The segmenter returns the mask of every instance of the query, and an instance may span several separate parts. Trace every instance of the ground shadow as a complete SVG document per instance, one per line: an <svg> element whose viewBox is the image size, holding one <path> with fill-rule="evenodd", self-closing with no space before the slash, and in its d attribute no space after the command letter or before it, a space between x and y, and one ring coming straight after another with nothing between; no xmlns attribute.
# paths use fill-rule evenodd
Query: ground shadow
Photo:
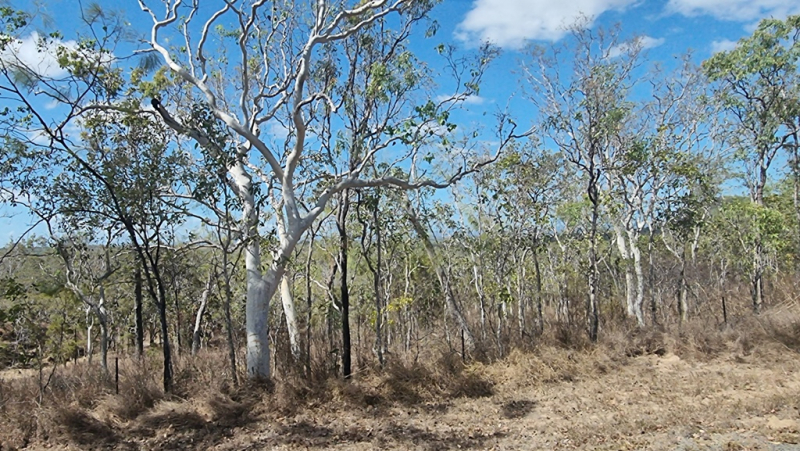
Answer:
<svg viewBox="0 0 800 451"><path fill-rule="evenodd" d="M529 414L536 405L536 401L524 400L514 400L504 403L502 406L502 414L507 419L519 419Z"/></svg>

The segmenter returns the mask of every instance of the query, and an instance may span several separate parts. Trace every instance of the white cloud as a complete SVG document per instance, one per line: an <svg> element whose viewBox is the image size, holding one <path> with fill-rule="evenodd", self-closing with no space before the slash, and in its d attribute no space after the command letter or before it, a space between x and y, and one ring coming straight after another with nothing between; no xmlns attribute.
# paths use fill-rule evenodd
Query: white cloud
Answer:
<svg viewBox="0 0 800 451"><path fill-rule="evenodd" d="M711 43L711 47L712 53L716 53L725 51L729 51L735 48L738 42L730 40L723 39L721 40L716 40Z"/></svg>
<svg viewBox="0 0 800 451"><path fill-rule="evenodd" d="M290 131L288 127L278 121L273 120L268 122L265 128L266 133L272 138L280 141L284 141L288 138Z"/></svg>
<svg viewBox="0 0 800 451"><path fill-rule="evenodd" d="M486 99L480 96L476 95L469 95L463 100L463 104L470 105L481 105L485 103ZM454 99L452 98L454 97L445 95L440 95L436 97L436 102L442 102Z"/></svg>
<svg viewBox="0 0 800 451"><path fill-rule="evenodd" d="M522 47L527 40L558 40L566 34L565 28L573 24L582 17L596 17L609 10L622 10L638 1L636 0L574 0L570 1L534 0L475 0L471 9L456 31L456 37L466 42L489 41L499 46L512 49Z"/></svg>
<svg viewBox="0 0 800 451"><path fill-rule="evenodd" d="M665 38L654 38L650 36L639 36L636 41L641 49L647 49L657 47L661 45L665 42ZM609 51L609 57L614 58L629 50L630 48L630 43L625 43L620 45L612 47Z"/></svg>
<svg viewBox="0 0 800 451"><path fill-rule="evenodd" d="M654 48L664 44L665 40L664 38L654 38L650 36L644 36L640 38L641 46L645 49Z"/></svg>
<svg viewBox="0 0 800 451"><path fill-rule="evenodd" d="M771 16L778 18L782 18L792 14L800 14L800 3L796 0L668 0L667 11L688 16L709 15L721 20L745 22L757 21L762 18Z"/></svg>
<svg viewBox="0 0 800 451"><path fill-rule="evenodd" d="M77 45L75 41L49 40L46 45L42 45L40 36L37 32L33 32L26 37L11 43L0 55L0 59L5 63L15 64L19 64L26 68L30 69L40 76L45 77L60 77L66 75L67 71L59 66L56 53L59 46L63 46L74 49Z"/></svg>

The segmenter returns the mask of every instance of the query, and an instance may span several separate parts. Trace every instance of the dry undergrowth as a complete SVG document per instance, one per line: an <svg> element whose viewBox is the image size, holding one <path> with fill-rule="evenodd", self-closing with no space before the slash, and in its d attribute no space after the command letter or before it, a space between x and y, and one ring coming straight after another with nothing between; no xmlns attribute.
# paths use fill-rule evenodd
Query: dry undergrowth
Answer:
<svg viewBox="0 0 800 451"><path fill-rule="evenodd" d="M492 449L775 449L776 443L800 443L800 328L797 315L788 309L779 309L720 328L697 322L672 331L640 331L622 326L605 328L602 341L594 346L573 331L554 330L529 351L512 350L506 357L464 364L459 354L431 348L418 364L391 360L385 369L363 368L348 382L323 374L282 374L272 386L232 386L222 352L208 352L195 359L184 359L176 363L175 393L165 397L159 386L160 369L154 361L121 360L120 393L115 395L113 382L94 368L81 364L57 370L41 405L36 402L38 391L36 378L13 378L0 383L0 449L30 448L163 450L182 449Z"/></svg>

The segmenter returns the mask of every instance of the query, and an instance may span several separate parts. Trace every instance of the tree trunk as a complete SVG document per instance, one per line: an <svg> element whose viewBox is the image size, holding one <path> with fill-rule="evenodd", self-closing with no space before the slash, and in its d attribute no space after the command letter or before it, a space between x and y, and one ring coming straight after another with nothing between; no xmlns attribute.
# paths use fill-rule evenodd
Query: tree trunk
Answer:
<svg viewBox="0 0 800 451"><path fill-rule="evenodd" d="M542 291L543 293L541 270L538 253L538 240L533 250L534 267L536 272L536 302L538 318L538 326L539 332L541 335L544 331L543 300ZM522 263L524 264L524 259Z"/></svg>
<svg viewBox="0 0 800 451"><path fill-rule="evenodd" d="M270 288L265 282L261 272L260 246L257 240L257 236L252 236L245 250L246 282L247 287L246 302L246 331L247 343L246 360L248 377L255 379L269 380L270 376L270 362L268 321L270 296L274 293L274 286L272 289L273 293L269 292Z"/></svg>
<svg viewBox="0 0 800 451"><path fill-rule="evenodd" d="M635 283L634 313L639 327L644 327L645 323L643 309L644 292L643 287L644 278L641 257L641 251L638 245L638 234L634 231L631 230L627 231L629 242L630 253L632 257L632 265L636 276Z"/></svg>
<svg viewBox="0 0 800 451"><path fill-rule="evenodd" d="M141 269L137 264L134 276L135 282L134 290L135 312L136 349L137 357L141 358L144 354L144 338L143 315L142 279L141 274Z"/></svg>
<svg viewBox="0 0 800 451"><path fill-rule="evenodd" d="M351 374L351 343L349 317L349 306L348 269L348 239L346 227L346 221L349 208L349 190L344 190L341 194L339 210L337 217L337 227L339 232L340 242L339 269L340 267L340 292L342 335L342 373L344 378L349 378Z"/></svg>
<svg viewBox="0 0 800 451"><path fill-rule="evenodd" d="M622 229L618 224L614 223L614 228L618 250L623 261L625 276L626 298L626 311L629 318L636 317L638 322L638 316L636 313L636 302L634 274L632 266L632 256L625 239Z"/></svg>
<svg viewBox="0 0 800 451"><path fill-rule="evenodd" d="M365 231L365 235L362 238L362 247L367 264L373 275L373 289L374 293L376 314L375 329L376 336L375 349L380 366L384 367L384 344L382 327L383 325L383 303L381 294L382 266L382 249L381 232L379 220L380 192L376 189L376 198L372 210L373 229L375 234L376 246L376 262L374 266L371 264L364 241L366 237L366 222L362 222Z"/></svg>
<svg viewBox="0 0 800 451"><path fill-rule="evenodd" d="M454 319L464 333L465 343L471 352L475 347L475 338L467 323L466 319L456 303L449 280L449 275L445 274L435 249L428 235L418 219L409 202L406 206L410 221L415 231L422 241L426 252L445 296L445 309Z"/></svg>
<svg viewBox="0 0 800 451"><path fill-rule="evenodd" d="M179 297L179 287L177 282L173 280L173 285L175 289L173 294L174 298L175 318L175 341L176 345L175 347L176 355L180 356L182 348L182 338L181 336L182 322L180 306Z"/></svg>
<svg viewBox="0 0 800 451"><path fill-rule="evenodd" d="M97 317L100 324L101 367L106 373L108 370L108 344L109 340L108 333L108 317L104 306L105 304L105 291L102 285L99 288L99 299L95 311Z"/></svg>
<svg viewBox="0 0 800 451"><path fill-rule="evenodd" d="M654 231L651 224L649 228L648 255L649 263L649 271L648 282L650 290L650 306L653 323L657 325L658 321L657 314L658 304L656 300L655 271L653 251L654 239Z"/></svg>
<svg viewBox="0 0 800 451"><path fill-rule="evenodd" d="M90 307L86 307L87 325L87 333L86 354L89 365L92 363L93 355L93 338L94 316L92 315L92 311Z"/></svg>
<svg viewBox="0 0 800 451"><path fill-rule="evenodd" d="M681 267L679 279L679 288L678 311L681 324L685 323L688 319L688 289L686 279L686 261L685 250L681 263Z"/></svg>
<svg viewBox="0 0 800 451"><path fill-rule="evenodd" d="M311 333L312 329L312 315L313 311L312 298L311 275L311 268L314 243L316 233L312 228L312 233L309 242L309 247L305 265L306 297L307 311L306 315L305 346L305 364L307 377L310 377L311 373L311 341L312 337Z"/></svg>
<svg viewBox="0 0 800 451"><path fill-rule="evenodd" d="M281 298L285 316L290 343L291 355L296 362L300 362L301 358L301 350L299 330L297 323L297 316L288 274L285 273L281 279Z"/></svg>
<svg viewBox="0 0 800 451"><path fill-rule="evenodd" d="M162 283L158 283L158 287L160 300L158 303L158 309L161 328L162 351L163 357L163 379L164 391L168 393L172 391L172 383L173 379L172 364L170 342L168 332L168 321L166 307L166 294ZM160 277L156 278L160 281Z"/></svg>
<svg viewBox="0 0 800 451"><path fill-rule="evenodd" d="M474 284L479 303L481 332L481 339L485 341L486 339L486 324L487 318L485 296L481 286L481 281L478 266L473 257L473 276Z"/></svg>
<svg viewBox="0 0 800 451"><path fill-rule="evenodd" d="M104 314L99 318L100 328L100 333L101 367L104 372L108 372L108 328L107 319Z"/></svg>
<svg viewBox="0 0 800 451"><path fill-rule="evenodd" d="M237 194L242 202L243 216L243 223L247 244L245 248L246 286L246 305L245 309L246 323L246 363L248 377L252 379L268 380L270 376L270 357L268 321L270 300L277 287L275 283L269 284L263 276L261 266L261 255L258 214L250 176L245 170L242 161L237 161L228 169L238 190ZM282 277L282 271L271 271L273 277ZM273 266L282 268L283 262L273 262Z"/></svg>
<svg viewBox="0 0 800 451"><path fill-rule="evenodd" d="M751 278L751 292L754 312L758 313L761 311L763 303L763 265L761 255L763 251L761 248L761 243L759 242L756 247L756 251L754 259L754 269Z"/></svg>
<svg viewBox="0 0 800 451"><path fill-rule="evenodd" d="M199 350L201 342L202 323L202 319L206 309L207 303L211 290L214 273L212 269L209 274L204 290L201 295L200 304L197 310L195 320L192 339L191 355L195 356Z"/></svg>
<svg viewBox="0 0 800 451"><path fill-rule="evenodd" d="M592 158L589 170L590 176L588 191L589 198L592 205L590 231L590 270L588 280L587 315L589 337L591 341L596 342L599 334L599 315L597 301L598 269L597 260L597 228L599 217L599 195L597 186L599 175L596 171L594 165L594 159Z"/></svg>

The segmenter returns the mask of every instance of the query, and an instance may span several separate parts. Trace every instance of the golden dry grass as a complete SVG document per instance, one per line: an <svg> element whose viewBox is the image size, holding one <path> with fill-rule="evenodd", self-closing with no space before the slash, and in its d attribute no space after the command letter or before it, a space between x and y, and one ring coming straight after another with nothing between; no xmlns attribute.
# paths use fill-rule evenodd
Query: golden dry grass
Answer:
<svg viewBox="0 0 800 451"><path fill-rule="evenodd" d="M727 450L800 448L800 329L796 307L786 305L757 317L746 317L726 328L707 327L698 321L672 331L639 331L626 325L606 328L600 343L592 345L555 328L530 350L513 350L504 358L464 364L458 354L431 348L417 364L391 360L385 369L363 367L349 382L322 375L285 375L273 385L233 387L227 376L224 353L212 352L176 363L176 393L165 397L159 389L157 362L122 361L120 395L114 394L112 383L93 368L81 365L58 371L41 407L34 402L38 389L33 378L17 378L0 383L0 448L191 450L397 449L615 449L714 449Z"/></svg>

